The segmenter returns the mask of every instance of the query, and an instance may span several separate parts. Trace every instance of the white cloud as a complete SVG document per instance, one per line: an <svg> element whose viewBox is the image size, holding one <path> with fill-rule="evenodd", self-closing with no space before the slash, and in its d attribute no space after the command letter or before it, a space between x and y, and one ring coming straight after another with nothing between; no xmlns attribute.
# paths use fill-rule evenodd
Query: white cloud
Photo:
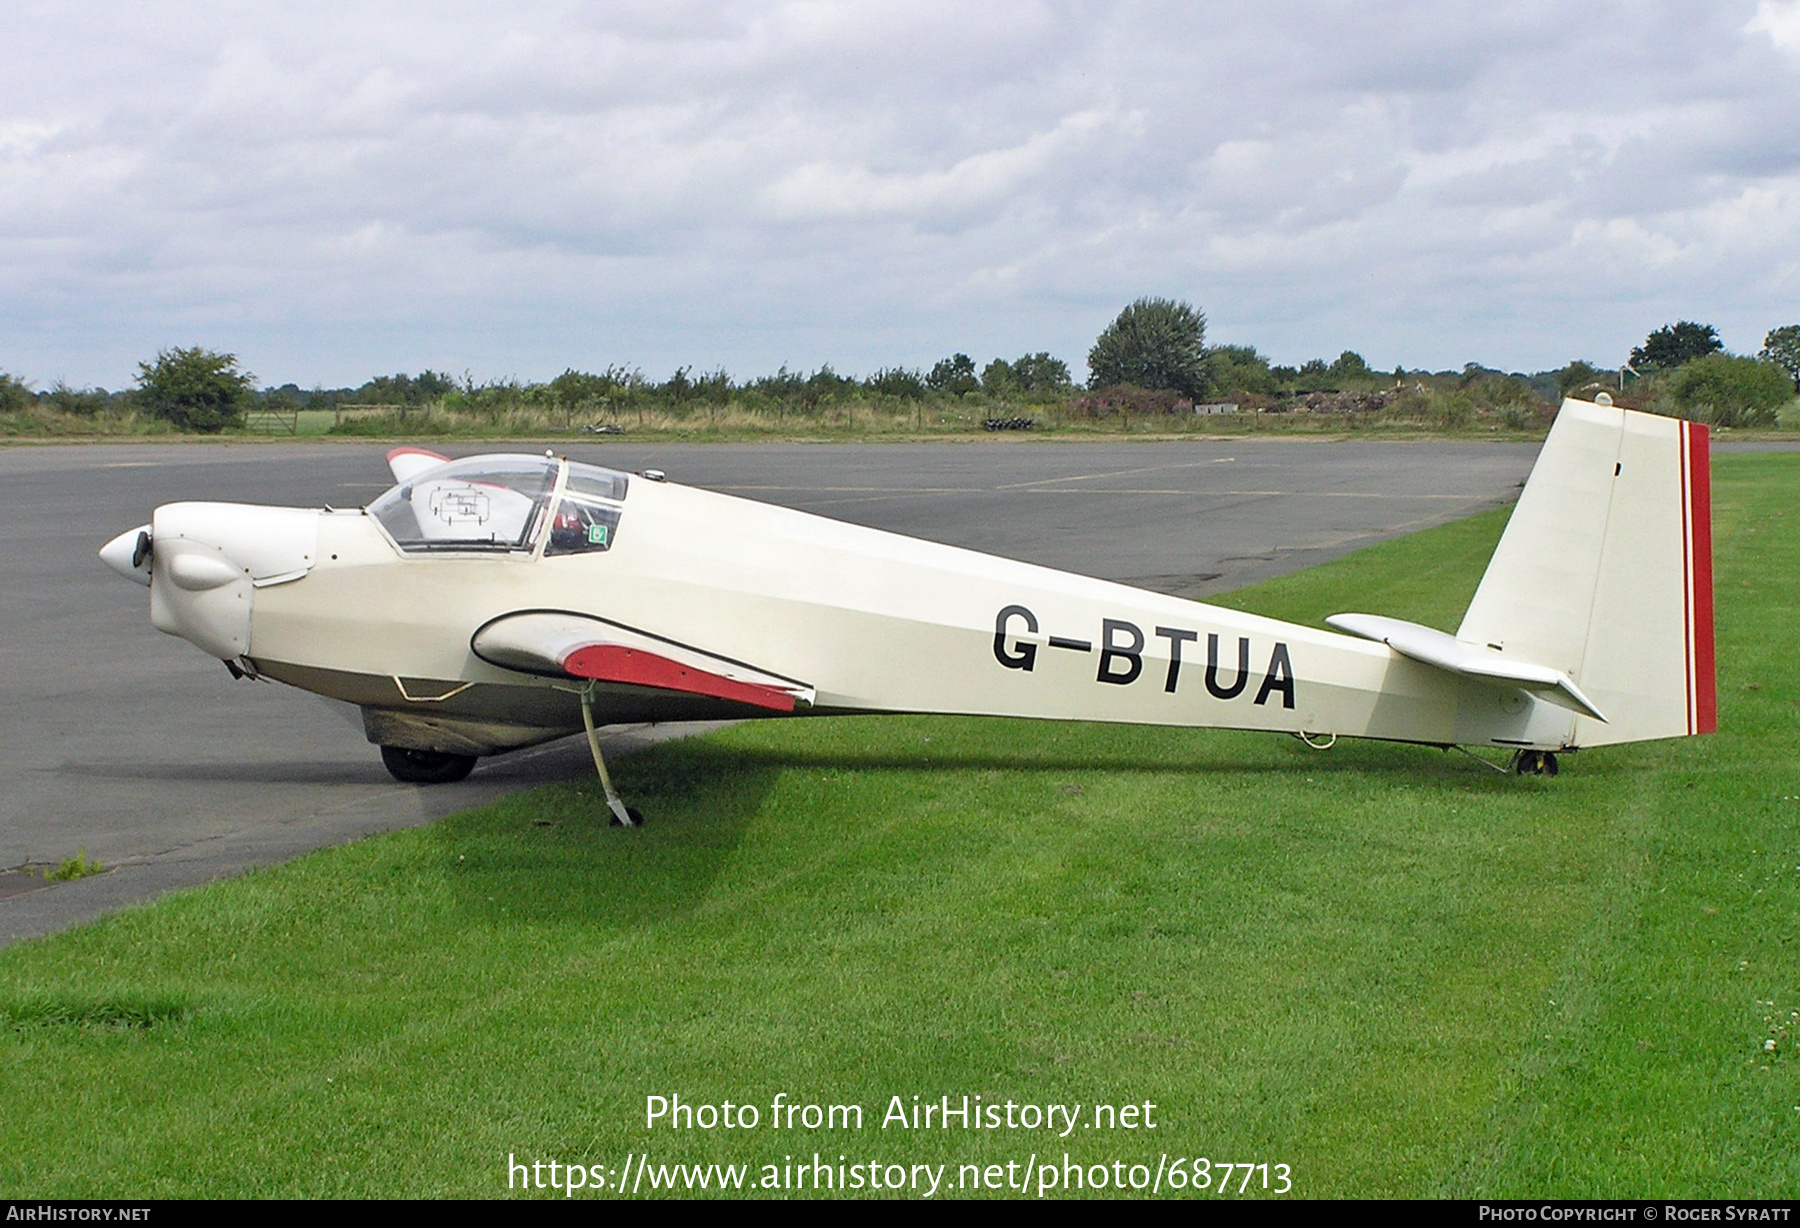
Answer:
<svg viewBox="0 0 1800 1228"><path fill-rule="evenodd" d="M972 153L944 170L930 169L912 173L871 171L868 167L819 161L797 167L766 188L763 194L772 216L787 220L898 215L920 216L962 212L994 204L1037 183L1045 174L1080 159L1098 141L1132 127L1131 120L1092 110L1063 117L1052 130L1032 134L1013 146Z"/></svg>
<svg viewBox="0 0 1800 1228"><path fill-rule="evenodd" d="M1800 0L1760 0L1755 14L1745 28L1748 33L1765 33L1776 47L1800 58Z"/></svg>
<svg viewBox="0 0 1800 1228"><path fill-rule="evenodd" d="M623 0L605 5L192 3L149 7L0 9L0 37L15 53L0 87L0 368L116 382L161 344L222 343L269 377L335 381L426 365L528 375L609 362L727 364L740 373L827 361L849 371L967 352L1054 350L1076 363L1109 315L1138 294L1175 294L1205 308L1218 338L1254 343L1288 361L1355 347L1378 363L1542 365L1581 353L1604 360L1671 316L1710 319L1741 349L1789 314L1800 262L1791 115L1800 112L1800 79L1770 49L1800 50L1800 0L1638 1L1627 16L1601 0L1224 3L892 0Z"/></svg>

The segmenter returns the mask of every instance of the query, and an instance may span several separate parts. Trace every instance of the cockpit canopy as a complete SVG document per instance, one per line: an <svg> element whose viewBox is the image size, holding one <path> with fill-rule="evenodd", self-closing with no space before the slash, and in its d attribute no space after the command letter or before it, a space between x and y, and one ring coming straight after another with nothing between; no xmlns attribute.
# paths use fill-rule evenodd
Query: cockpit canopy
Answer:
<svg viewBox="0 0 1800 1228"><path fill-rule="evenodd" d="M408 552L534 552L549 526L545 555L608 551L614 542L629 480L625 475L594 466L528 454L501 454L466 458L435 466L390 489L367 508L401 550Z"/></svg>

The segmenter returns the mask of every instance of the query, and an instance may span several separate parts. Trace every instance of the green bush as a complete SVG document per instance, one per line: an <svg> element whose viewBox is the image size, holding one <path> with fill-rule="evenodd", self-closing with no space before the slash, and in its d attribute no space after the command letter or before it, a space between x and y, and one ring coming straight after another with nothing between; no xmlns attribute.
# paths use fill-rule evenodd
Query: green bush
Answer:
<svg viewBox="0 0 1800 1228"><path fill-rule="evenodd" d="M1290 390L1297 393L1337 391L1337 385L1330 375L1330 366L1322 359L1313 359L1306 362L1296 371L1284 368L1275 369Z"/></svg>
<svg viewBox="0 0 1800 1228"><path fill-rule="evenodd" d="M1212 348L1208 355L1211 387L1224 394L1239 393L1273 395L1279 389L1269 361L1250 346L1227 345Z"/></svg>
<svg viewBox="0 0 1800 1228"><path fill-rule="evenodd" d="M901 367L880 369L864 380L864 388L875 395L904 399L917 400L924 398L928 390L924 377L914 370Z"/></svg>
<svg viewBox="0 0 1800 1228"><path fill-rule="evenodd" d="M1774 425L1780 409L1794 396L1792 380L1780 365L1758 359L1714 353L1689 361L1673 374L1668 385L1668 394L1684 417L1707 420L1715 425L1729 427Z"/></svg>
<svg viewBox="0 0 1800 1228"><path fill-rule="evenodd" d="M1011 364L1001 358L996 358L983 368L980 378L981 390L991 397L1006 397L1016 395L1022 390Z"/></svg>
<svg viewBox="0 0 1800 1228"><path fill-rule="evenodd" d="M1439 424L1443 427L1453 429L1466 425L1476 414L1476 404L1473 396L1469 390L1461 388L1442 391L1436 399L1435 409Z"/></svg>
<svg viewBox="0 0 1800 1228"><path fill-rule="evenodd" d="M28 385L16 377L0 371L0 412L9 413L22 412L34 403L35 397Z"/></svg>
<svg viewBox="0 0 1800 1228"><path fill-rule="evenodd" d="M436 414L405 414L397 412L348 415L325 431L327 435L381 438L428 435L442 435L451 432L451 422L443 416Z"/></svg>
<svg viewBox="0 0 1800 1228"><path fill-rule="evenodd" d="M402 373L374 377L355 392L356 400L362 403L419 405L437 400L458 388L458 382L448 374L425 370L415 377Z"/></svg>
<svg viewBox="0 0 1800 1228"><path fill-rule="evenodd" d="M242 426L245 406L251 400L254 377L238 368L236 356L197 348L161 350L153 363L139 363L139 401L151 415L184 429L213 434L229 426Z"/></svg>
<svg viewBox="0 0 1800 1228"><path fill-rule="evenodd" d="M1591 395L1596 385L1608 385L1612 373L1598 368L1583 360L1573 360L1555 373L1558 392L1562 397L1572 396Z"/></svg>
<svg viewBox="0 0 1800 1228"><path fill-rule="evenodd" d="M980 390L980 384L973 361L968 355L959 352L946 359L939 360L927 375L925 381L931 390L957 396L971 394Z"/></svg>
<svg viewBox="0 0 1800 1228"><path fill-rule="evenodd" d="M1358 352L1346 350L1327 369L1328 377L1340 385L1352 381L1368 382L1377 378L1367 365L1366 361Z"/></svg>
<svg viewBox="0 0 1800 1228"><path fill-rule="evenodd" d="M45 399L50 407L57 412L79 417L94 417L109 408L111 399L105 389L74 389L59 380L46 395Z"/></svg>
<svg viewBox="0 0 1800 1228"><path fill-rule="evenodd" d="M1047 398L1056 399L1066 395L1072 387L1071 373L1066 363L1053 357L1046 351L1025 354L1010 364L1012 376L1025 394L1041 399Z"/></svg>

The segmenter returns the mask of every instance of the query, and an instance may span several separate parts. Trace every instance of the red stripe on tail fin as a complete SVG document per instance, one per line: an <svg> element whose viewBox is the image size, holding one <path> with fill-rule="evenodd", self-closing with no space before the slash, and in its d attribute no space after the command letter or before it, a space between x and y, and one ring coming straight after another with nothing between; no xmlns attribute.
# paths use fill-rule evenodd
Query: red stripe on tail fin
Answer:
<svg viewBox="0 0 1800 1228"><path fill-rule="evenodd" d="M1693 673L1694 733L1711 733L1717 730L1717 703L1713 593L1709 432L1703 424L1686 423L1688 519L1690 543L1690 602L1692 613L1690 644Z"/></svg>

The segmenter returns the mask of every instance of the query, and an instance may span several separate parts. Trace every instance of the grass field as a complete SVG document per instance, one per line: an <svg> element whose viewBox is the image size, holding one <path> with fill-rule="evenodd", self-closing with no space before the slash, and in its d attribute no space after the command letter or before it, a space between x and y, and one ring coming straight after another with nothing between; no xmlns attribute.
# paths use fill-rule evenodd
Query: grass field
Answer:
<svg viewBox="0 0 1800 1228"><path fill-rule="evenodd" d="M1800 584L1800 456L1732 455L1715 464L1721 731L1716 737L1568 755L1559 779L1503 777L1456 753L1348 742L1322 754L1284 737L978 720L898 718L751 724L621 761L617 774L652 824L640 832L606 829L596 788L552 786L422 829L365 840L0 952L0 1191L5 1196L505 1195L509 1159L579 1164L611 1182L631 1164L733 1163L792 1184L785 1160L944 1166L942 1197L971 1166L1077 1161L1131 1181L1177 1158L1287 1166L1295 1195L1794 1196L1800 1191L1800 665L1792 646ZM1464 521L1230 596L1226 603L1301 622L1360 609L1454 627L1505 517ZM889 1104L969 1096L991 1103L1084 1105L1077 1130L883 1128ZM759 1106L755 1129L646 1129L646 1096ZM773 1128L776 1095L788 1102L862 1106L862 1129ZM1092 1129L1091 1106L1147 1103L1157 1128Z"/></svg>

